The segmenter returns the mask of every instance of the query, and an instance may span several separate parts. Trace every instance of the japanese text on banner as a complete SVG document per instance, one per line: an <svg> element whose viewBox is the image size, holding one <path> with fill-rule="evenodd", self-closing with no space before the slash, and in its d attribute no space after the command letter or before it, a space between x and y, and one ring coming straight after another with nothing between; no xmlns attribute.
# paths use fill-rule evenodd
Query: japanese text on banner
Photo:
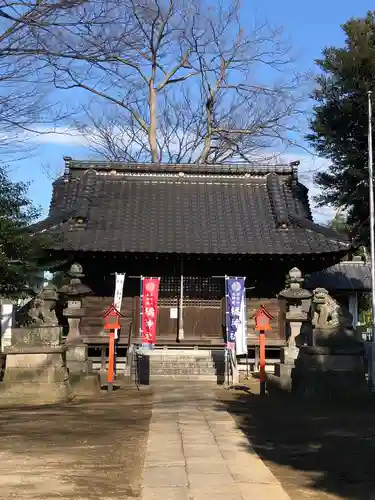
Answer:
<svg viewBox="0 0 375 500"><path fill-rule="evenodd" d="M246 337L245 326L246 328L244 303L245 299L245 278L236 278L226 277L226 296L227 318L227 344L235 344L239 346L243 343L242 339ZM241 354L238 351L237 354Z"/></svg>
<svg viewBox="0 0 375 500"><path fill-rule="evenodd" d="M115 276L115 286L114 301L114 305L118 312L120 312L122 303L123 291L125 277L125 273L116 273Z"/></svg>
<svg viewBox="0 0 375 500"><path fill-rule="evenodd" d="M142 287L142 344L156 344L156 329L158 306L158 298L160 278L143 278Z"/></svg>
<svg viewBox="0 0 375 500"><path fill-rule="evenodd" d="M115 273L115 283L114 302L114 306L118 312L120 312L122 303L123 291L125 277L125 273ZM116 328L115 333L115 339L118 339L118 331Z"/></svg>

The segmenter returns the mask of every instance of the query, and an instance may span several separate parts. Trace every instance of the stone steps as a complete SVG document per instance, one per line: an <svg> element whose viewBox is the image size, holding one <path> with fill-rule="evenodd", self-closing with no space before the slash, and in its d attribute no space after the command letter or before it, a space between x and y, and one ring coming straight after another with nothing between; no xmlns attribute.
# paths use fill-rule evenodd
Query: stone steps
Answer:
<svg viewBox="0 0 375 500"><path fill-rule="evenodd" d="M224 370L224 351L206 350L199 351L195 350L168 350L162 349L149 352L143 352L139 362L140 370L142 374L141 378L150 381L166 379L184 381L192 381L217 382L223 376Z"/></svg>
<svg viewBox="0 0 375 500"><path fill-rule="evenodd" d="M183 382L184 381L207 382L211 382L214 384L220 383L220 378L215 374L208 374L190 375L168 374L155 374L151 376L151 381L179 381Z"/></svg>

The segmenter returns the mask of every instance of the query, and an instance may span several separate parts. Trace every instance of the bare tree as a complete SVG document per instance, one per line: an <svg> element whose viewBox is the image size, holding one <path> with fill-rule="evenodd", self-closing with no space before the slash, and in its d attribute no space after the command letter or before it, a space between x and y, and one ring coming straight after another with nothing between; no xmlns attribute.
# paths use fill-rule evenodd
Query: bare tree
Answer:
<svg viewBox="0 0 375 500"><path fill-rule="evenodd" d="M0 0L0 145L3 153L17 153L29 151L31 146L27 139L30 132L43 134L41 126L50 126L57 120L62 119L66 116L61 106L56 107L49 98L51 86L46 77L46 62L37 57L34 33L47 27L51 28L60 15L78 4L82 0Z"/></svg>
<svg viewBox="0 0 375 500"><path fill-rule="evenodd" d="M240 19L241 9L239 0L228 2L219 0L89 0L61 19L66 28L59 30L44 29L35 31L35 47L25 53L36 54L50 67L54 84L57 88L84 90L90 94L85 117L80 123L81 132L92 142L94 149L110 159L165 161L227 162L234 158L246 160L257 151L272 147L275 143L289 140L300 112L302 76L293 73L290 48L282 42L282 29L273 29L266 23L255 23L253 27L244 26Z"/></svg>

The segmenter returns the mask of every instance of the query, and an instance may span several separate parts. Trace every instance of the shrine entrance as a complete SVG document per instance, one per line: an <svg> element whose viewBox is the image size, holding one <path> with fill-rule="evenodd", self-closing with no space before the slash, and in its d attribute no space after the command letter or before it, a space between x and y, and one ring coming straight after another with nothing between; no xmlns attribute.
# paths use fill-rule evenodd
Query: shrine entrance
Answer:
<svg viewBox="0 0 375 500"><path fill-rule="evenodd" d="M157 343L163 342L178 343L222 343L224 339L225 311L224 280L219 278L205 277L184 277L181 281L181 276L161 277L159 296L159 311L157 327ZM181 338L180 323L181 311L183 315L183 338ZM183 283L182 309L181 305L181 282Z"/></svg>

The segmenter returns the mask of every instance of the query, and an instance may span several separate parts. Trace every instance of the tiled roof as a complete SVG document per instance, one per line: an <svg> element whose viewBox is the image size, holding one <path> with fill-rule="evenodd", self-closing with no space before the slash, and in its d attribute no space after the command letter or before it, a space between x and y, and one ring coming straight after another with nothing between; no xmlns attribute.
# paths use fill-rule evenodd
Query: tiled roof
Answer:
<svg viewBox="0 0 375 500"><path fill-rule="evenodd" d="M305 287L311 290L320 287L327 289L329 291L371 291L371 267L369 263L358 261L347 261L345 262L341 262L322 271L316 272L305 279Z"/></svg>
<svg viewBox="0 0 375 500"><path fill-rule="evenodd" d="M298 254L346 252L350 246L348 241L333 231L313 223L307 199L307 189L298 182L295 168L290 166L261 167L198 165L127 165L115 163L97 163L69 161L65 174L55 182L49 218L33 227L33 231L46 230L60 235L58 246L64 249L94 251L217 254ZM59 218L64 220L59 225L55 222ZM69 221L64 219L73 211Z"/></svg>

